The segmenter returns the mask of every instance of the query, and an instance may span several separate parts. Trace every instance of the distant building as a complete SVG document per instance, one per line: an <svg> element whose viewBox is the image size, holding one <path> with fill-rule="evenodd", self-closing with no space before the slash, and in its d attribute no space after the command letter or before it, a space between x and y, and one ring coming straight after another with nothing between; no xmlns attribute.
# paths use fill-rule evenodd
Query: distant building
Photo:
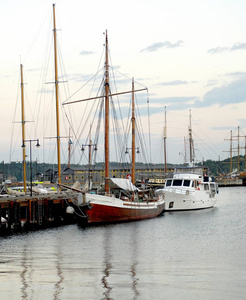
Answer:
<svg viewBox="0 0 246 300"><path fill-rule="evenodd" d="M105 169L103 168L94 169L89 171L87 167L81 166L82 167L71 168L73 167L63 169L61 173L61 182L64 184L71 185L77 181L79 181L83 186L87 182L89 177L92 182L94 187L100 186L103 181L104 183L105 175ZM142 182L144 180L149 180L152 182L157 181L155 182L163 183L160 178L164 178L164 168L154 168L148 169L143 167L136 169L136 181ZM131 170L129 169L114 168L109 171L109 178L128 178L131 174ZM57 169L49 169L44 173L43 180L53 183L57 182L58 173ZM173 173L173 168L169 168L166 172Z"/></svg>

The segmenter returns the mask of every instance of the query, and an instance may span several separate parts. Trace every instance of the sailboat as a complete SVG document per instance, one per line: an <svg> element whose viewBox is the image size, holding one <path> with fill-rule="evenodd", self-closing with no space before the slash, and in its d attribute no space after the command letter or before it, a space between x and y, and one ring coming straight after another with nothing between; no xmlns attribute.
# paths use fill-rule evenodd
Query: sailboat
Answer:
<svg viewBox="0 0 246 300"><path fill-rule="evenodd" d="M190 161L189 166L175 168L172 178L166 179L164 187L155 191L155 194L161 196L159 195L165 194L165 211L197 210L200 209L212 208L216 204L218 191L218 186L213 177L208 176L208 174L204 174L204 169L201 167L195 166L194 159L194 144L192 135L191 120L191 111L190 113L189 136Z"/></svg>
<svg viewBox="0 0 246 300"><path fill-rule="evenodd" d="M164 195L155 196L152 190L140 190L133 184L135 180L135 121L134 92L139 91L134 89L134 81L132 85L132 113L132 171L131 178L109 178L109 98L112 94L110 96L109 81L108 46L108 41L107 30L105 34L106 39L105 46L105 71L104 84L105 126L104 140L105 152L105 182L103 187L97 195L89 192L85 192L82 190L71 188L74 191L82 193L81 197L78 197L77 202L74 202L75 213L79 222L83 222L85 220L89 223L109 223L142 220L156 217L163 212L165 205ZM69 208L69 212L73 212L73 209ZM70 104L79 101L75 101L65 104ZM70 188L62 184L60 186ZM122 92L126 94L130 92Z"/></svg>

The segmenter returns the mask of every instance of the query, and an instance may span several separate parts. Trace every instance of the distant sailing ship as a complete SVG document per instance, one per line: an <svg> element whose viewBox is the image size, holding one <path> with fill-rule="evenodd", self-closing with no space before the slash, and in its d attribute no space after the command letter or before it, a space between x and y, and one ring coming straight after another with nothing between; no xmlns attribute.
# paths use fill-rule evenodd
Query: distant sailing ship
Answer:
<svg viewBox="0 0 246 300"><path fill-rule="evenodd" d="M151 189L145 190L140 190L134 186L135 178L135 119L134 92L139 91L140 90L134 90L134 83L132 80L132 91L120 93L118 94L128 93L132 93L132 171L131 178L109 178L109 97L111 97L109 83L108 44L108 39L107 32L106 30L105 55L105 66L104 89L104 94L102 97L104 98L105 126L104 140L105 150L105 183L101 190L96 194L85 192L76 188L69 188L75 191L82 193L82 195L75 204L75 211L79 222L83 222L86 215L86 221L89 223L96 223L119 222L140 220L152 218L156 217L163 212L165 204L164 195L156 196ZM70 212L74 209L68 208Z"/></svg>

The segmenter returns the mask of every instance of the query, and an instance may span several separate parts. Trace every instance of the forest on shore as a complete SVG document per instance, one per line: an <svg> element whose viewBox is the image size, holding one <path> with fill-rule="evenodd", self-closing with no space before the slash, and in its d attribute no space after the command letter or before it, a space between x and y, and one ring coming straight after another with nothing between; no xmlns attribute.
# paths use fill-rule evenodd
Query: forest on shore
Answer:
<svg viewBox="0 0 246 300"><path fill-rule="evenodd" d="M244 156L235 156L231 159L229 158L222 161L218 161L208 160L195 164L198 166L202 165L208 168L212 176L224 175L229 173L239 167L239 172L244 171L246 162ZM0 165L0 173L2 173L2 177L4 180L9 178L13 180L15 177L17 181L22 181L22 162L16 162L6 163L2 162ZM38 173L43 174L50 169L57 170L57 164L41 163L35 161L31 164L33 177ZM136 168L147 169L164 169L164 164L147 164L136 162ZM115 169L124 167L128 167L116 162L110 162L110 168ZM88 169L88 165L71 164L70 168L74 168ZM104 163L98 163L90 169L93 169L99 170L104 169ZM26 166L27 174L27 178L31 177L30 176L30 164L28 161ZM179 165L170 164L168 163L166 168L172 168ZM66 163L61 165L62 170L68 167Z"/></svg>

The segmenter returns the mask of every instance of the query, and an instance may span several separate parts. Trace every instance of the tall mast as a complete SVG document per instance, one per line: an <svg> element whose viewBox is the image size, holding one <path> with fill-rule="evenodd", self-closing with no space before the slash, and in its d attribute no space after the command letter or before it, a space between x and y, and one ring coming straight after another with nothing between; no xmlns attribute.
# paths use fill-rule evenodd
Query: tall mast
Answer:
<svg viewBox="0 0 246 300"><path fill-rule="evenodd" d="M244 165L244 169L246 172L246 136L244 136L245 138L245 147L244 158L245 160Z"/></svg>
<svg viewBox="0 0 246 300"><path fill-rule="evenodd" d="M187 158L186 147L186 139L184 135L184 162L186 166L187 162Z"/></svg>
<svg viewBox="0 0 246 300"><path fill-rule="evenodd" d="M230 174L232 171L232 130L230 130Z"/></svg>
<svg viewBox="0 0 246 300"><path fill-rule="evenodd" d="M238 144L238 166L237 171L239 174L240 164L240 144L239 137L240 139L239 130L240 127L238 125L238 138L237 136Z"/></svg>
<svg viewBox="0 0 246 300"><path fill-rule="evenodd" d="M135 107L134 90L134 78L132 78L132 183L135 184Z"/></svg>
<svg viewBox="0 0 246 300"><path fill-rule="evenodd" d="M106 29L106 33L105 52L105 84L104 82L105 88L105 189L107 195L109 192L109 74L108 55L108 40L107 31Z"/></svg>
<svg viewBox="0 0 246 300"><path fill-rule="evenodd" d="M26 194L26 162L25 145L25 119L24 102L24 91L23 74L23 66L21 63L20 67L21 73L21 102L22 120L22 143L23 161L23 177L24 191Z"/></svg>
<svg viewBox="0 0 246 300"><path fill-rule="evenodd" d="M166 152L166 142L167 134L166 119L166 105L165 108L165 118L164 133L164 160L165 166L164 171L165 169L165 175L167 172L167 167Z"/></svg>
<svg viewBox="0 0 246 300"><path fill-rule="evenodd" d="M192 135L191 120L191 110L189 110L190 114L189 115L190 120L189 131L189 139L190 155L190 162L192 165L194 160L193 153L193 142Z"/></svg>
<svg viewBox="0 0 246 300"><path fill-rule="evenodd" d="M55 4L53 4L53 12L54 30L54 51L55 69L55 85L56 103L56 116L57 134L57 151L58 169L58 182L60 185L61 181L61 173L60 154L60 137L59 118L59 111L58 84L58 74L57 55L57 51L56 32L56 27L55 8Z"/></svg>
<svg viewBox="0 0 246 300"><path fill-rule="evenodd" d="M70 126L69 128L69 133L68 148L68 168L70 168L71 153L71 145L72 143L70 137Z"/></svg>

